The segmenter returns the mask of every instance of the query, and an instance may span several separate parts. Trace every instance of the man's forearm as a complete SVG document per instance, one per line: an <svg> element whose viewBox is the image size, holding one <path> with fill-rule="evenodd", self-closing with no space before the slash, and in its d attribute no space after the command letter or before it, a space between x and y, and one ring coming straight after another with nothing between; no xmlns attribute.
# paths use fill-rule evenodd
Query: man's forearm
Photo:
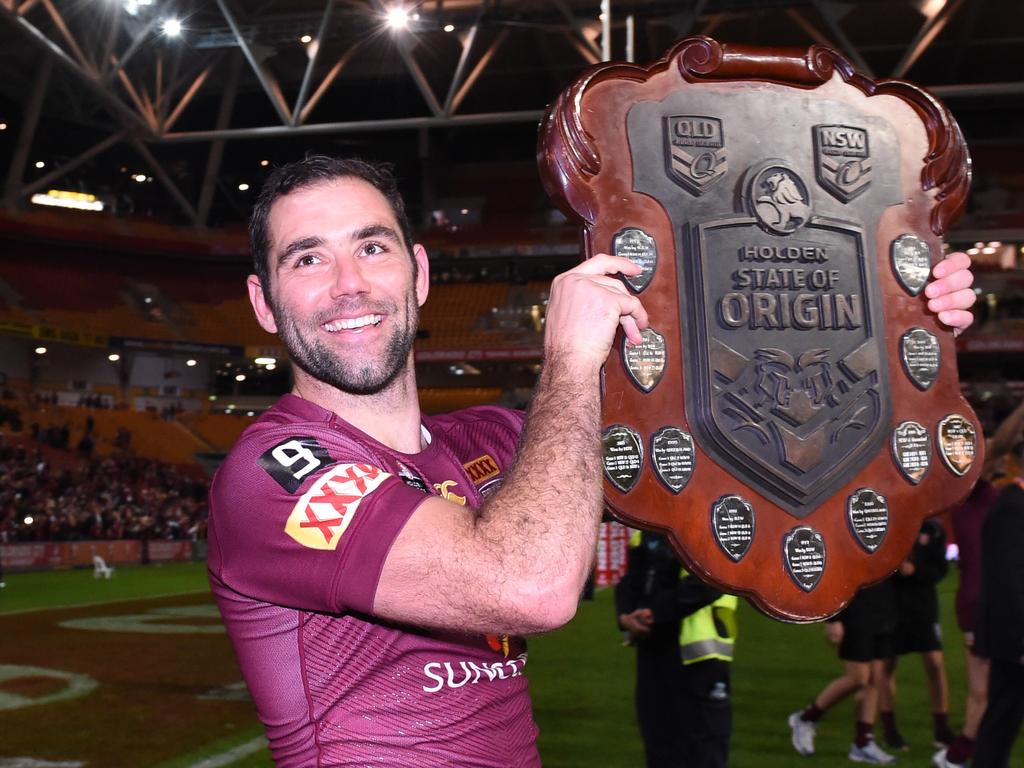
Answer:
<svg viewBox="0 0 1024 768"><path fill-rule="evenodd" d="M564 602L564 610L572 610L592 565L602 508L600 433L600 403L597 371L583 372L572 369L557 358L547 360L531 403L517 461L500 492L482 508L477 524L478 532L503 553L503 571L516 575L517 588L524 590L523 598L529 603L531 596Z"/></svg>

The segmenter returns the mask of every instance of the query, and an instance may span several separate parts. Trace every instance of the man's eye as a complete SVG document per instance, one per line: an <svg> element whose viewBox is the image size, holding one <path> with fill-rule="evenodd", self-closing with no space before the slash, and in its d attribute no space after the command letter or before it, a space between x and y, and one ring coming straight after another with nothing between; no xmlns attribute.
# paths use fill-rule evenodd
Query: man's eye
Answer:
<svg viewBox="0 0 1024 768"><path fill-rule="evenodd" d="M296 266L307 266L315 264L318 262L318 258L312 254L308 254L300 257L296 260Z"/></svg>
<svg viewBox="0 0 1024 768"><path fill-rule="evenodd" d="M373 242L375 243L368 243L363 246L364 253L368 255L379 255L385 253L386 249L383 245Z"/></svg>

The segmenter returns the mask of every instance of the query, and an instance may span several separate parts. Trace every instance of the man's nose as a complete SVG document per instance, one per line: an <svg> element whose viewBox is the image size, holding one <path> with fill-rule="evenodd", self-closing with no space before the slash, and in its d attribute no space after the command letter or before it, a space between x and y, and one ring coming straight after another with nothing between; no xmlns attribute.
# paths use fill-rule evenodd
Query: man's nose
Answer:
<svg viewBox="0 0 1024 768"><path fill-rule="evenodd" d="M335 261L332 273L332 296L336 297L363 293L367 293L370 287L366 279L363 265L355 258L341 258Z"/></svg>

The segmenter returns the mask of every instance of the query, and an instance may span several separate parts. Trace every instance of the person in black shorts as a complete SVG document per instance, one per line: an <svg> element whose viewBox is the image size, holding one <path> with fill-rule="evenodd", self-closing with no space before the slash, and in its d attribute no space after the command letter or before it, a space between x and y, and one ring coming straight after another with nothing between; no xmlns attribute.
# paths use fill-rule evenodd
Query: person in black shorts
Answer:
<svg viewBox="0 0 1024 768"><path fill-rule="evenodd" d="M884 743L890 748L904 750L909 748L899 731L895 719L895 672L898 657L912 653L920 653L928 682L932 713L935 746L948 747L956 737L949 724L949 694L942 645L937 584L948 572L945 530L936 519L924 521L910 554L891 578L898 616L893 643L894 655L887 660L879 691L879 713L883 728Z"/></svg>
<svg viewBox="0 0 1024 768"><path fill-rule="evenodd" d="M850 695L857 695L856 719L854 737L848 756L854 762L881 765L891 765L896 759L876 745L873 734L877 702L876 682L883 676L885 660L892 656L892 642L897 618L892 584L888 581L861 589L843 612L825 623L827 640L839 646L839 658L845 663L845 673L828 684L806 708L789 716L792 744L799 754L809 756L815 754L814 739L818 722L828 710Z"/></svg>

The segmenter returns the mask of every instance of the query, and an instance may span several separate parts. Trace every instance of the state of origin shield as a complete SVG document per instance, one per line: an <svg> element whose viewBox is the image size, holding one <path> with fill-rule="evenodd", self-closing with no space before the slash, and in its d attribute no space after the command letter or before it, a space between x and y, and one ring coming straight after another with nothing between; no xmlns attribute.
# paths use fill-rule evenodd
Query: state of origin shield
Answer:
<svg viewBox="0 0 1024 768"><path fill-rule="evenodd" d="M979 422L959 391L953 337L927 310L923 290L932 266L944 256L941 235L965 204L969 178L967 150L947 109L918 87L899 81L874 82L855 72L842 56L820 45L801 51L726 46L708 38L688 38L648 67L612 63L593 66L550 107L541 130L539 161L546 190L582 226L587 255L610 253L632 259L643 271L625 282L643 301L652 321L639 346L627 345L621 335L603 371L604 470L606 504L623 522L667 532L689 569L730 592L744 594L767 613L788 620L817 620L839 611L860 586L877 581L895 569L909 551L923 521L965 498L981 469Z"/></svg>

